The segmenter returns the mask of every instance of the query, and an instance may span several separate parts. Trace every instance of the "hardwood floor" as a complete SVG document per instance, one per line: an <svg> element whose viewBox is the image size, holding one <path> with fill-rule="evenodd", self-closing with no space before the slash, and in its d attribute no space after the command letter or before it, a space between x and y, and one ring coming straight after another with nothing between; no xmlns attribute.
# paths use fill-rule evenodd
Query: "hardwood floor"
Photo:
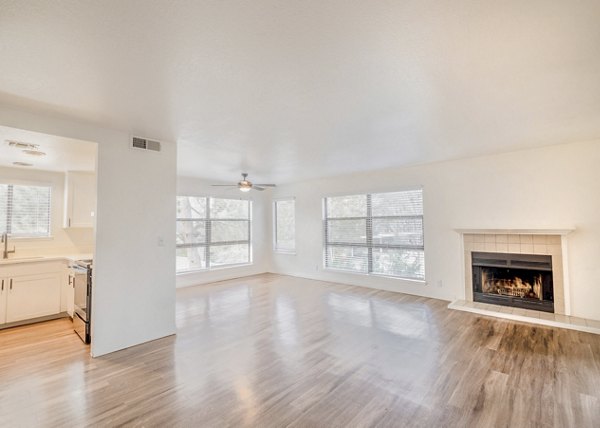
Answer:
<svg viewBox="0 0 600 428"><path fill-rule="evenodd" d="M600 427L600 335L521 324L446 309L447 302L401 294L268 274L180 290L177 303L178 335L91 360L66 319L0 331L0 426L189 426L328 427L345 426L436 427L440 426L521 427Z"/></svg>

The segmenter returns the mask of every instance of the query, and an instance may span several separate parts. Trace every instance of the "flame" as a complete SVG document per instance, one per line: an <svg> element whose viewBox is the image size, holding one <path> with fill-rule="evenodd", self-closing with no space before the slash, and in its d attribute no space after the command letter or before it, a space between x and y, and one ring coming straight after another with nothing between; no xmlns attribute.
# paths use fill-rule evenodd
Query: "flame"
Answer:
<svg viewBox="0 0 600 428"><path fill-rule="evenodd" d="M485 270L482 270L482 291L486 293L503 295L523 298L526 297L533 297L542 300L542 275L536 275L533 282L533 285L517 276L511 279L496 279Z"/></svg>

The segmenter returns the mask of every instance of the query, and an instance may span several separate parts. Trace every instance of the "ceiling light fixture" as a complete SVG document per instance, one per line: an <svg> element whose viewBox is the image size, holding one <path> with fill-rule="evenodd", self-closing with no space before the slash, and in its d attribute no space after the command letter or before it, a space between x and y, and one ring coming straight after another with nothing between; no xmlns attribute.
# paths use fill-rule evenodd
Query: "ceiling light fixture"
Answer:
<svg viewBox="0 0 600 428"><path fill-rule="evenodd" d="M255 184L247 179L248 173L242 173L242 180L235 184L214 184L211 186L218 187L237 187L240 191L244 192L248 192L251 190L264 191L268 187L276 187L276 184Z"/></svg>
<svg viewBox="0 0 600 428"><path fill-rule="evenodd" d="M13 162L13 165L17 166L30 167L34 165L29 163L24 162L16 161L18 162Z"/></svg>

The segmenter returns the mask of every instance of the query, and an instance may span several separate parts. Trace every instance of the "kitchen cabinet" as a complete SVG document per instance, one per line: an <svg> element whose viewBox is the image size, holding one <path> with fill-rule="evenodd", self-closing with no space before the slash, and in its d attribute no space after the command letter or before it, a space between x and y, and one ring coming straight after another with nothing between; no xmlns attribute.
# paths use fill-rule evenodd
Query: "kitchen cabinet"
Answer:
<svg viewBox="0 0 600 428"><path fill-rule="evenodd" d="M8 323L50 315L56 314L60 312L60 275L55 273L48 274L37 274L12 277L8 279L8 288L6 310L6 322Z"/></svg>
<svg viewBox="0 0 600 428"><path fill-rule="evenodd" d="M0 325L48 316L58 315L64 311L61 306L62 290L65 280L65 273L64 262L35 262L31 263L17 263L0 266Z"/></svg>
<svg viewBox="0 0 600 428"><path fill-rule="evenodd" d="M8 278L0 278L0 285L1 283L0 290L0 325L6 323L6 308L8 292Z"/></svg>
<svg viewBox="0 0 600 428"><path fill-rule="evenodd" d="M64 221L63 227L68 228L78 228L93 227L96 207L96 177L94 173L69 171L66 173L65 190L65 198Z"/></svg>
<svg viewBox="0 0 600 428"><path fill-rule="evenodd" d="M66 308L65 306L66 311L72 319L74 315L74 276L69 272L68 279L68 284L66 290Z"/></svg>

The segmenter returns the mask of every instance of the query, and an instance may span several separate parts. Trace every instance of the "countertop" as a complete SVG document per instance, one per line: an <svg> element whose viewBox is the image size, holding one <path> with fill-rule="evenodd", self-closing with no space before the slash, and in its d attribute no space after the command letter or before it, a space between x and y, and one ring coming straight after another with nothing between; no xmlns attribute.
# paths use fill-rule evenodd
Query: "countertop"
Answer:
<svg viewBox="0 0 600 428"><path fill-rule="evenodd" d="M67 261L67 262L93 258L93 254L89 253L84 253L80 254L64 254L50 255L34 256L20 257L18 256L0 260L0 266L24 263L34 263L52 261Z"/></svg>

